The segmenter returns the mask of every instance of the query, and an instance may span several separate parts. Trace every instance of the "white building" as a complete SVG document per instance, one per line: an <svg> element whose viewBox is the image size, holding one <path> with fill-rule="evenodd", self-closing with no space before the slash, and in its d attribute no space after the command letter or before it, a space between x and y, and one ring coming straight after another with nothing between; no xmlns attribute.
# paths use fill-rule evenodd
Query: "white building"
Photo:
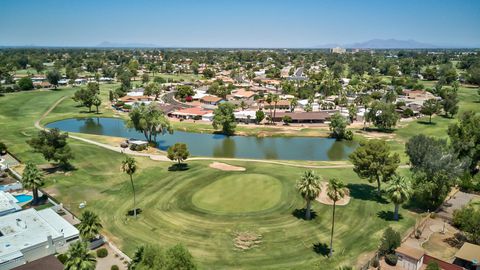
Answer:
<svg viewBox="0 0 480 270"><path fill-rule="evenodd" d="M346 49L344 48L338 47L334 47L336 48L332 48L331 51L333 53L343 54L346 53Z"/></svg>
<svg viewBox="0 0 480 270"><path fill-rule="evenodd" d="M61 217L50 208L38 211L32 208L25 210L16 212L0 217L0 270L8 270L13 268L58 252L62 252L67 250L70 243L79 239L79 232L76 228Z"/></svg>
<svg viewBox="0 0 480 270"><path fill-rule="evenodd" d="M18 200L12 195L3 191L0 191L0 216L2 216L21 210L21 207L17 204Z"/></svg>

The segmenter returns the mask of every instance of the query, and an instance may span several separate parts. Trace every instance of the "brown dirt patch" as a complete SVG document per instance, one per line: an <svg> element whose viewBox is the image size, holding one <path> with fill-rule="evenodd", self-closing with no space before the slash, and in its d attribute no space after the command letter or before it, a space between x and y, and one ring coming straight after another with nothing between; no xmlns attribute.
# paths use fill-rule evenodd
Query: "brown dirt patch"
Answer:
<svg viewBox="0 0 480 270"><path fill-rule="evenodd" d="M224 163L216 162L214 162L210 164L209 167L220 170L225 171L243 171L247 170L243 167L240 167L231 165Z"/></svg>
<svg viewBox="0 0 480 270"><path fill-rule="evenodd" d="M321 186L322 188L321 192L317 198L315 199L319 202L323 204L329 205L333 205L333 201L329 198L327 194L328 184L327 182L321 182ZM336 205L341 205L339 206L346 205L349 203L351 197L348 195L345 196L345 197L340 200L336 202Z"/></svg>
<svg viewBox="0 0 480 270"><path fill-rule="evenodd" d="M257 247L261 244L262 240L262 235L256 233L245 231L247 232L236 232L234 235L234 247L239 250L248 250Z"/></svg>

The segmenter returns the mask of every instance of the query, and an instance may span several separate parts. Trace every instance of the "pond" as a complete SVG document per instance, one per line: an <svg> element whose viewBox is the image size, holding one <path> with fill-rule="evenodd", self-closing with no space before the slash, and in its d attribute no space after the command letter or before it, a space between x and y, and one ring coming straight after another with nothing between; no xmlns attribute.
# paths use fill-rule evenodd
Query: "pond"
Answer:
<svg viewBox="0 0 480 270"><path fill-rule="evenodd" d="M357 143L349 141L339 141L329 138L305 137L266 137L260 138L252 136L228 136L216 134L200 133L193 133L176 131L172 134L167 134L157 137L158 149L165 150L170 146L178 142L186 143L191 155L198 156L235 158L267 159L286 160L308 160L329 161L342 160L347 159L349 154L356 148ZM128 129L125 125L124 120L113 118L77 118L75 119L68 119L50 123L45 126L48 128L57 128L63 131L81 133L111 136L146 140L143 134L132 129Z"/></svg>

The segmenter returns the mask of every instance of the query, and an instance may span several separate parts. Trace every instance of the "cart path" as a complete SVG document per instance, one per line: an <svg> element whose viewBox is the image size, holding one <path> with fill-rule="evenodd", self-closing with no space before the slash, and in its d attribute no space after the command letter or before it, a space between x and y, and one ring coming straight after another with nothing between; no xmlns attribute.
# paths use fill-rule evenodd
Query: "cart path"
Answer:
<svg viewBox="0 0 480 270"><path fill-rule="evenodd" d="M232 161L253 162L257 162L270 164L287 166L303 168L322 169L347 168L353 168L352 164L324 165L315 165L297 164L279 161L271 160L256 159L236 158L226 158L204 157L192 157L187 160L200 160L223 161ZM143 153L133 151L127 148L125 149L118 146L114 146L102 143L92 140L69 134L69 137L80 141L94 145L113 151L134 156L138 156L147 157L156 161L173 162L164 155ZM48 130L39 123L55 108L68 96L64 96L58 100L35 122L35 126L37 129ZM409 165L401 165L400 168L409 168Z"/></svg>

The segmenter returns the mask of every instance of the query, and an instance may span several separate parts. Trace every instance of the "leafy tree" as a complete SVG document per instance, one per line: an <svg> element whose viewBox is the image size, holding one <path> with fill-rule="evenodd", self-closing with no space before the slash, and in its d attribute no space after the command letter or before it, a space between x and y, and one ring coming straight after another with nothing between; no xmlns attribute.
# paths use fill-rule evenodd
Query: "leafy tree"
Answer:
<svg viewBox="0 0 480 270"><path fill-rule="evenodd" d="M393 254L398 247L400 246L401 242L401 237L399 233L391 228L392 227L388 227L384 232L383 235L379 249L380 254L384 255L389 254Z"/></svg>
<svg viewBox="0 0 480 270"><path fill-rule="evenodd" d="M133 175L136 171L137 169L136 160L132 157L126 156L125 160L123 161L122 162L122 171L127 174L129 175L133 193L134 208L133 210L134 216L136 219L137 215L136 198L134 183L133 180Z"/></svg>
<svg viewBox="0 0 480 270"><path fill-rule="evenodd" d="M261 110L257 110L259 111L256 111L256 121L258 125L259 123L260 125L261 121L263 121L265 117L265 113Z"/></svg>
<svg viewBox="0 0 480 270"><path fill-rule="evenodd" d="M211 78L215 77L215 72L212 70L207 68L207 70L206 68L203 72L203 76L208 79L212 79Z"/></svg>
<svg viewBox="0 0 480 270"><path fill-rule="evenodd" d="M398 121L400 117L396 111L395 104L382 102L380 101L375 101L371 106L370 110L366 116L367 120L372 122L378 128L382 130L390 130L395 126Z"/></svg>
<svg viewBox="0 0 480 270"><path fill-rule="evenodd" d="M135 59L131 59L129 63L128 64L128 69L133 76L134 77L138 74L139 64L139 62Z"/></svg>
<svg viewBox="0 0 480 270"><path fill-rule="evenodd" d="M96 107L96 112L98 115L99 111L99 107L102 103L102 102L98 95L95 95L92 100L92 105Z"/></svg>
<svg viewBox="0 0 480 270"><path fill-rule="evenodd" d="M337 140L341 140L345 138L346 128L348 124L346 119L338 112L333 115L332 115L329 126L330 131L332 131L332 137L336 138Z"/></svg>
<svg viewBox="0 0 480 270"><path fill-rule="evenodd" d="M41 153L46 160L49 161L54 160L52 161L59 162L63 166L69 165L69 160L73 159L74 157L70 147L67 143L68 133L61 133L59 129L54 128L50 130L42 130L38 132L37 136L27 141L28 144L33 148L35 152Z"/></svg>
<svg viewBox="0 0 480 270"><path fill-rule="evenodd" d="M155 245L150 245L139 247L135 253L135 255L128 267L129 270L172 270L176 269L185 270L192 270L197 269L192 256L186 248L182 244L178 244L167 249L163 249Z"/></svg>
<svg viewBox="0 0 480 270"><path fill-rule="evenodd" d="M82 220L78 226L78 229L83 240L89 241L90 240L96 237L100 232L100 231L103 227L98 216L93 212L89 210L87 210L82 213L80 220Z"/></svg>
<svg viewBox="0 0 480 270"><path fill-rule="evenodd" d="M291 98L290 105L291 112L293 112L298 105L298 100L295 96L292 100Z"/></svg>
<svg viewBox="0 0 480 270"><path fill-rule="evenodd" d="M88 250L87 243L80 241L76 241L70 245L67 254L67 258L64 264L64 270L94 270L96 265L96 260L94 255Z"/></svg>
<svg viewBox="0 0 480 270"><path fill-rule="evenodd" d="M413 183L414 197L424 206L430 209L434 208L442 202L454 184L456 180L463 172L466 164L463 160L459 160L453 150L447 144L446 140L437 139L420 134L410 138L406 145L406 152L410 159L411 169L414 173L413 178Z"/></svg>
<svg viewBox="0 0 480 270"><path fill-rule="evenodd" d="M453 147L459 158L469 158L468 166L473 172L478 164L480 160L480 115L476 114L472 111L467 111L462 114L460 118L458 123L451 124L448 128L448 134Z"/></svg>
<svg viewBox="0 0 480 270"><path fill-rule="evenodd" d="M305 217L306 221L311 219L311 201L315 199L319 195L321 191L320 178L319 176L315 175L314 171L310 170L309 171L305 171L303 175L299 181L297 181L296 185L297 189L301 196L305 199L306 203L306 208Z"/></svg>
<svg viewBox="0 0 480 270"><path fill-rule="evenodd" d="M348 106L348 110L349 118L350 122L353 122L356 117L357 113L357 106L356 108L355 104L351 104Z"/></svg>
<svg viewBox="0 0 480 270"><path fill-rule="evenodd" d="M151 83L149 83L145 88L145 95L149 96L153 95L155 96L155 100L157 100L162 91L162 90L159 84L155 82Z"/></svg>
<svg viewBox="0 0 480 270"><path fill-rule="evenodd" d="M169 147L167 151L167 156L171 161L175 160L180 164L189 157L189 152L185 143L175 143L174 145Z"/></svg>
<svg viewBox="0 0 480 270"><path fill-rule="evenodd" d="M366 178L370 183L377 181L377 189L379 196L381 191L381 182L387 182L394 176L395 172L398 167L401 159L397 153L390 154L390 148L385 141L374 139L375 140L370 140L360 143L360 145L349 157L354 166L354 170L360 178Z"/></svg>
<svg viewBox="0 0 480 270"><path fill-rule="evenodd" d="M332 220L331 235L330 248L329 257L333 257L333 239L335 220L335 212L336 202L348 195L349 191L345 184L343 182L336 178L331 178L333 179L330 179L327 191L327 195L333 202Z"/></svg>
<svg viewBox="0 0 480 270"><path fill-rule="evenodd" d="M195 94L193 90L190 86L186 86L180 85L179 87L178 85L175 94L175 96L179 98L184 99L189 96L193 96Z"/></svg>
<svg viewBox="0 0 480 270"><path fill-rule="evenodd" d="M235 131L236 126L236 122L234 114L234 105L228 102L223 102L225 103L220 103L216 109L214 111L213 123L212 123L214 128L216 129L220 126L222 126L222 132L226 135L233 135Z"/></svg>
<svg viewBox="0 0 480 270"><path fill-rule="evenodd" d="M22 183L24 188L31 189L33 194L33 199L31 204L35 206L38 202L38 188L42 186L44 183L44 179L43 175L38 169L35 164L31 162L27 162L27 163L22 175Z"/></svg>
<svg viewBox="0 0 480 270"><path fill-rule="evenodd" d="M47 79L50 84L54 85L55 89L57 89L58 83L61 78L61 75L59 71L57 70L53 70L47 73Z"/></svg>
<svg viewBox="0 0 480 270"><path fill-rule="evenodd" d="M469 205L458 210L455 210L453 216L453 224L457 227L464 232L468 240L476 244L480 244L480 209L476 209L473 205Z"/></svg>
<svg viewBox="0 0 480 270"><path fill-rule="evenodd" d="M446 116L448 117L450 114L450 117L452 117L457 113L459 108L458 103L459 102L457 93L455 92L450 92L452 93L447 93L441 103L442 106Z"/></svg>
<svg viewBox="0 0 480 270"><path fill-rule="evenodd" d="M406 178L401 176L395 175L390 182L389 186L386 189L388 196L395 206L394 213L394 220L399 221L399 206L404 203L409 199L412 192L410 182Z"/></svg>
<svg viewBox="0 0 480 270"><path fill-rule="evenodd" d="M289 125L292 121L292 119L289 115L285 115L282 117L282 121L283 121L285 125Z"/></svg>
<svg viewBox="0 0 480 270"><path fill-rule="evenodd" d="M132 74L130 71L126 70L124 71L122 71L118 76L117 74L117 78L121 83L121 88L125 91L131 88L131 80Z"/></svg>
<svg viewBox="0 0 480 270"><path fill-rule="evenodd" d="M127 122L127 127L135 129L135 130L143 133L146 139L150 142L155 142L158 135L168 133L172 134L173 130L168 119L164 114L153 102L148 105L143 104L136 106L130 111L129 116L130 119Z"/></svg>
<svg viewBox="0 0 480 270"><path fill-rule="evenodd" d="M145 84L149 82L150 78L148 74L144 73L142 76L142 83Z"/></svg>
<svg viewBox="0 0 480 270"><path fill-rule="evenodd" d="M429 99L424 102L422 107L420 111L422 114L430 116L429 117L429 123L431 123L433 113L434 114L438 114L440 110L440 105L437 99Z"/></svg>
<svg viewBox="0 0 480 270"><path fill-rule="evenodd" d="M33 81L28 77L24 77L17 81L18 87L22 90L32 90L34 88Z"/></svg>
<svg viewBox="0 0 480 270"><path fill-rule="evenodd" d="M99 95L100 91L99 90L99 83L89 82L86 89L84 88L77 90L72 98L74 101L79 102L85 107L89 107L89 112L91 112L91 107L95 104L101 105L101 101L98 95ZM96 105L97 109L97 114L98 112L98 108Z"/></svg>

